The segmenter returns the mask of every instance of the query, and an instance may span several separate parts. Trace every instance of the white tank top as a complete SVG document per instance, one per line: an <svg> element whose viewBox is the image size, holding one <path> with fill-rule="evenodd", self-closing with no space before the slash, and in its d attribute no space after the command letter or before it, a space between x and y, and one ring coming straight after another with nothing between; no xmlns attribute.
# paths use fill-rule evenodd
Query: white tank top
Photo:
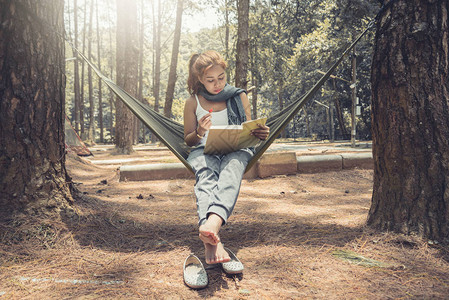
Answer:
<svg viewBox="0 0 449 300"><path fill-rule="evenodd" d="M226 108L222 110L217 112L213 112L211 113L212 117L211 119L212 125L216 126L219 125L228 125L228 117L227 110ZM196 94L195 93L196 102L197 100L197 105L195 113L196 115L197 121L209 112L203 108L202 107ZM207 131L203 139L201 139L200 143L197 145L205 145L208 133Z"/></svg>

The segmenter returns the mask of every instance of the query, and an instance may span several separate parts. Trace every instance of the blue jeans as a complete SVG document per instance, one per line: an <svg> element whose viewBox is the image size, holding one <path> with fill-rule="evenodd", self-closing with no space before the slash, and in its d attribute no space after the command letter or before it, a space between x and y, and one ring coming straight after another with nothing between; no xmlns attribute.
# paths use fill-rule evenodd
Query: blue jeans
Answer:
<svg viewBox="0 0 449 300"><path fill-rule="evenodd" d="M210 213L218 214L223 220L223 225L228 220L235 206L240 189L242 179L247 165L253 154L252 150L248 149L243 149L224 155L205 155L203 152L204 148L200 147L192 150L187 159L195 173L196 181L194 189L197 202L197 210L199 221L199 226L203 225Z"/></svg>

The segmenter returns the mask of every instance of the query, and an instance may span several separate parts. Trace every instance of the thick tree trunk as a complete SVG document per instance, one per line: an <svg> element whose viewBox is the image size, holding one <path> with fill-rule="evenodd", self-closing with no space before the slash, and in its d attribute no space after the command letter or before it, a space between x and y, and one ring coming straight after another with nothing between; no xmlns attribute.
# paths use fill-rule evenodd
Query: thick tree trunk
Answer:
<svg viewBox="0 0 449 300"><path fill-rule="evenodd" d="M29 0L17 2L0 0L1 13L0 22L0 83L0 211L4 212L14 208L34 213L67 206L71 199L69 180L65 167L64 125L65 81L64 73L65 65L64 42L61 38L63 31L63 1L46 0L36 1Z"/></svg>
<svg viewBox="0 0 449 300"><path fill-rule="evenodd" d="M249 57L248 53L249 41L249 0L237 0L238 16L238 32L236 57L235 86L246 90L248 81L247 79L248 63Z"/></svg>
<svg viewBox="0 0 449 300"><path fill-rule="evenodd" d="M375 48L372 66L372 102L374 174L374 189L368 220L370 226L384 230L392 230L407 234L412 233L434 240L449 241L449 69L448 18L449 2L445 0L428 1L412 0L398 0L385 12L377 26Z"/></svg>
<svg viewBox="0 0 449 300"><path fill-rule="evenodd" d="M177 11L176 22L171 60L167 89L164 108L164 115L170 118L172 115L172 106L177 75L176 72L178 59L179 49L181 34L182 16L183 10L183 0L178 0L177 7Z"/></svg>
<svg viewBox="0 0 449 300"><path fill-rule="evenodd" d="M123 88L133 96L137 96L137 69L138 65L137 48L137 8L135 0L117 0L117 43L116 66L116 72L117 84ZM115 139L116 151L120 153L128 154L133 152L133 148L134 116L132 112L126 107L120 99L116 99L116 128Z"/></svg>

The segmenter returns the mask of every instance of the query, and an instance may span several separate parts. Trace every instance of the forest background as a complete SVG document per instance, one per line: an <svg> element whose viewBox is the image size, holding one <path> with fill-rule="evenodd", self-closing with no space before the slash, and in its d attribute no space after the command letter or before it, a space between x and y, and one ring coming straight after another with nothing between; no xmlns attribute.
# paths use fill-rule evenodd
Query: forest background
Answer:
<svg viewBox="0 0 449 300"><path fill-rule="evenodd" d="M347 46L368 24L379 8L379 1L370 0L289 0L285 1L265 0L250 0L248 29L249 33L249 53L247 87L253 106L253 116L270 116L302 95L316 82ZM192 54L212 49L221 52L228 63L228 82L234 85L237 50L237 29L238 25L237 0L201 0L197 1L181 0L137 0L135 6L129 5L128 9L134 9L137 41L126 55L138 63L135 76L135 97L165 115L182 123L184 101L189 96L187 91L188 61ZM352 56L345 59L334 75L292 121L282 135L287 138L333 139L351 139L352 113L356 114L355 119L357 139L371 140L370 73L374 34L372 30L361 40ZM91 142L113 142L115 122L115 98L112 92L105 87L82 60L77 58L67 43L66 60L66 114L83 140ZM65 4L65 30L70 41L102 70L107 77L116 82L116 52L122 45L117 40L117 7L115 1L101 0L67 0ZM149 131L135 120L135 142L148 142L152 138ZM170 67L173 63L173 49L178 41L179 47L175 62L176 72L173 95L168 91ZM354 92L356 96L356 111L352 107ZM176 34L176 24L181 24L180 34Z"/></svg>

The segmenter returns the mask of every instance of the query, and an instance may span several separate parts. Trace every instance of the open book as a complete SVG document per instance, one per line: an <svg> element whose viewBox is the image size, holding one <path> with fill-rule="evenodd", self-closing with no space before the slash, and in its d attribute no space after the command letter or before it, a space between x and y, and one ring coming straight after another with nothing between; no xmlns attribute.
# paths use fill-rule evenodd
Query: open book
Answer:
<svg viewBox="0 0 449 300"><path fill-rule="evenodd" d="M209 130L204 151L205 154L225 154L244 148L256 146L261 141L257 137L250 135L251 130L259 128L257 124L265 125L267 117L254 120L247 121L239 125L233 125L211 126Z"/></svg>

